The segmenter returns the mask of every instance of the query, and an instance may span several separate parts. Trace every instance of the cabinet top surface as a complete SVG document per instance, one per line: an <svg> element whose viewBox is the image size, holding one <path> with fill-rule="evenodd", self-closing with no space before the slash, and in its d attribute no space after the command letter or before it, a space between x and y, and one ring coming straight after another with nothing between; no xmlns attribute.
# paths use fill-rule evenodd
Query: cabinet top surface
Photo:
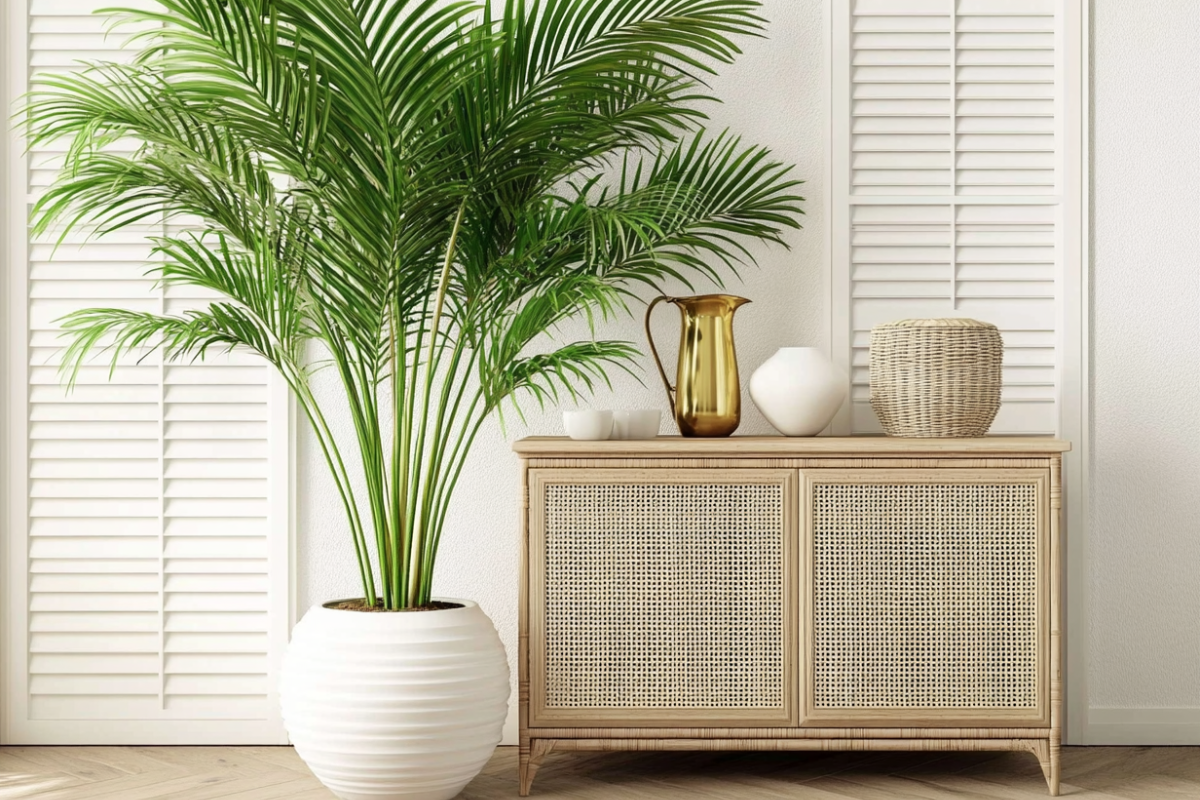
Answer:
<svg viewBox="0 0 1200 800"><path fill-rule="evenodd" d="M1071 450L1070 442L1050 437L990 436L975 438L937 438L923 439L876 436L795 438L779 436L754 436L718 438L686 438L678 436L660 436L654 439L631 440L581 441L562 437L530 437L519 440L512 446L515 452L525 457L555 458L702 457L768 457L859 456L884 455L891 456L960 455L1042 455L1062 453Z"/></svg>

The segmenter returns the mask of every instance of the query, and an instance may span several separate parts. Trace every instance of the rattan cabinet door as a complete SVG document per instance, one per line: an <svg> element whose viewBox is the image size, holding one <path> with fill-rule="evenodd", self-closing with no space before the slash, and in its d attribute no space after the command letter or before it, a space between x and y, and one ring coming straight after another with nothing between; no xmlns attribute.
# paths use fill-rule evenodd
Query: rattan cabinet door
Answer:
<svg viewBox="0 0 1200 800"><path fill-rule="evenodd" d="M534 469L529 471L529 659L530 725L544 727L787 725L796 722L796 577L793 563L797 498L793 470L613 469Z"/></svg>
<svg viewBox="0 0 1200 800"><path fill-rule="evenodd" d="M805 575L804 725L822 726L1047 726L1049 471L1038 469L900 469L810 470L801 470L801 561Z"/></svg>

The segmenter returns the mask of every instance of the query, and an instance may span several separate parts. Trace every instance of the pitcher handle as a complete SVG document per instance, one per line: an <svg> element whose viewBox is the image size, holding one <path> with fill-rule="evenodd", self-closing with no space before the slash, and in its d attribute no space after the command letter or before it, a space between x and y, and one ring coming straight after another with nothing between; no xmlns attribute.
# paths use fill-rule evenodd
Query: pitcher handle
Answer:
<svg viewBox="0 0 1200 800"><path fill-rule="evenodd" d="M663 301L672 302L673 298L661 294L650 302L645 313L644 325L647 338L651 351L665 388L668 402L668 408L673 415L675 406L674 396L675 388L670 383L654 343L650 325L651 312L657 304Z"/></svg>

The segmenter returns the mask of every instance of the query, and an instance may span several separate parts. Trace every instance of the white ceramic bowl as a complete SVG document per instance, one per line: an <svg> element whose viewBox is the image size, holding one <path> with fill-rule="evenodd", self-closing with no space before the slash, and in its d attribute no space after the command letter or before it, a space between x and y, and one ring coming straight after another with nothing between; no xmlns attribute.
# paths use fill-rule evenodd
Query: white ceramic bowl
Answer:
<svg viewBox="0 0 1200 800"><path fill-rule="evenodd" d="M661 411L657 409L631 409L614 411L613 439L637 440L654 438L658 435L661 417Z"/></svg>
<svg viewBox="0 0 1200 800"><path fill-rule="evenodd" d="M570 438L577 440L605 440L609 438L613 429L613 412L609 410L574 410L563 412L563 423L565 431Z"/></svg>

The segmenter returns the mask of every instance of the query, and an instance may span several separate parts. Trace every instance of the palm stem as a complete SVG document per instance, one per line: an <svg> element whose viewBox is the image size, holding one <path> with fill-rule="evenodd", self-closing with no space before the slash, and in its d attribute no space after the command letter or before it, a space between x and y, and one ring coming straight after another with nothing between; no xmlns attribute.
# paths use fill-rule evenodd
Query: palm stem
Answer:
<svg viewBox="0 0 1200 800"><path fill-rule="evenodd" d="M374 583L371 577L370 559L366 549L365 536L354 497L354 493L340 452L319 405L305 382L285 373L285 377L305 412L316 435L326 462L329 467L351 525L351 536L360 570L366 601L373 606L376 601Z"/></svg>
<svg viewBox="0 0 1200 800"><path fill-rule="evenodd" d="M486 417L481 415L470 424L469 434L464 437L460 434L460 440L464 445L461 450L461 458L451 462L452 471L446 484L445 500L436 511L436 520L433 526L433 533L422 575L422 596L428 597L431 591L433 571L449 501L452 496L466 462L466 457Z"/></svg>
<svg viewBox="0 0 1200 800"><path fill-rule="evenodd" d="M390 371L392 386L392 434L391 509L389 536L392 551L391 596L400 598L404 564L400 540L405 522L406 514L400 500L402 483L405 478L405 467L407 452L402 431L404 422L402 410L406 371L402 363L400 349L403 345L402 334L399 330L399 297L395 298L389 305Z"/></svg>
<svg viewBox="0 0 1200 800"><path fill-rule="evenodd" d="M429 423L429 411L435 374L439 363L437 341L443 307L456 252L457 242L467 207L468 197L464 196L459 205L451 231L435 296L423 396L420 428L415 449L421 458L425 458L425 441ZM408 598L409 605L420 605L419 595L422 578L422 553L429 532L426 527L429 521L425 515L417 513L416 502L422 491L427 492L433 476L427 468L422 481L414 481L414 490L411 494L413 501L410 512L421 527L415 536L410 571Z"/></svg>

